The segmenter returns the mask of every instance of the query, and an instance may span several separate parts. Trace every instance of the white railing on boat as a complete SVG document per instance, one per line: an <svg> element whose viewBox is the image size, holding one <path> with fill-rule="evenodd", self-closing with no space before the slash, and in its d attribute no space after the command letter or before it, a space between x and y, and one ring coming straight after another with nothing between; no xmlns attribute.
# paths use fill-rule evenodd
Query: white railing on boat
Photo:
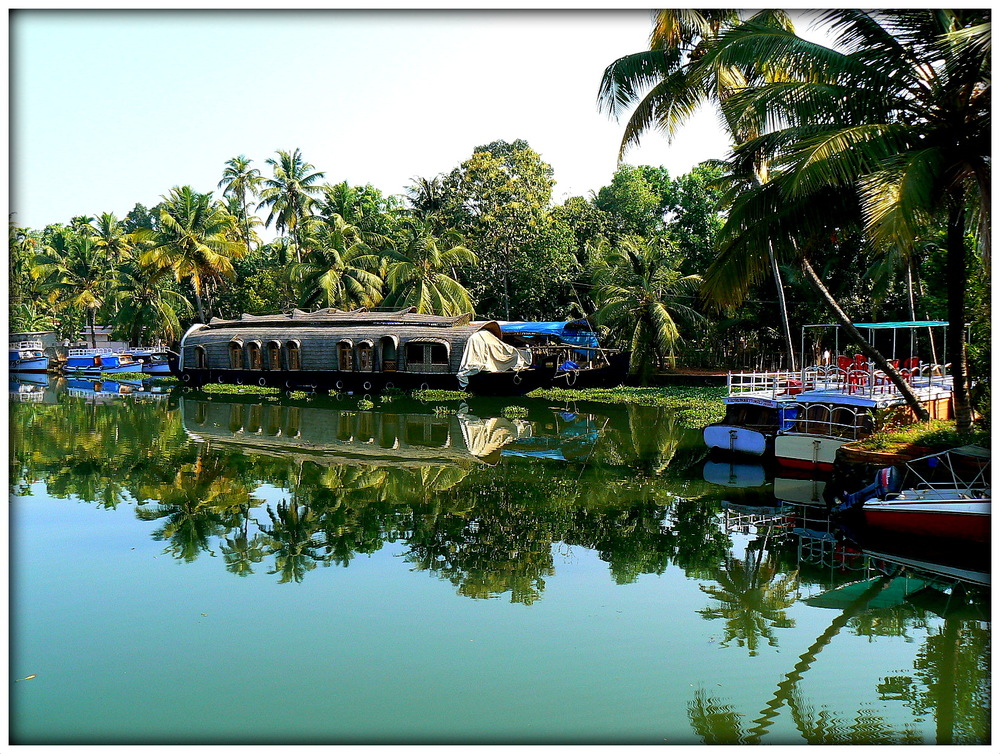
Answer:
<svg viewBox="0 0 1000 754"><path fill-rule="evenodd" d="M727 391L729 396L752 393L758 396L768 396L774 398L786 395L793 395L801 391L801 375L796 372L787 371L757 372L749 372L729 373L727 377Z"/></svg>
<svg viewBox="0 0 1000 754"><path fill-rule="evenodd" d="M111 348L80 348L76 349L68 349L68 357L74 357L100 355L111 355L115 353Z"/></svg>
<svg viewBox="0 0 1000 754"><path fill-rule="evenodd" d="M19 350L17 351L26 350L39 351L43 350L43 344L39 341L23 341L10 344L10 350Z"/></svg>

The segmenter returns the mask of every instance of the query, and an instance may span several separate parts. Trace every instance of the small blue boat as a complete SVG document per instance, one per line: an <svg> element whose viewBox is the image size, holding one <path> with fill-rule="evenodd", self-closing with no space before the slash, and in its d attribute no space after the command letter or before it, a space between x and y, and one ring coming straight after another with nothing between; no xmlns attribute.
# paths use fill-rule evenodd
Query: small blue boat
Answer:
<svg viewBox="0 0 1000 754"><path fill-rule="evenodd" d="M66 368L67 372L89 375L99 375L142 372L142 364L135 360L129 353L118 353L109 348L69 349Z"/></svg>
<svg viewBox="0 0 1000 754"><path fill-rule="evenodd" d="M130 355L136 361L140 363L142 372L151 375L171 375L170 353L167 349L160 347L135 347L123 350L121 353Z"/></svg>
<svg viewBox="0 0 1000 754"><path fill-rule="evenodd" d="M9 372L22 373L46 373L49 365L49 358L44 352L42 343L38 341L23 341L10 344Z"/></svg>

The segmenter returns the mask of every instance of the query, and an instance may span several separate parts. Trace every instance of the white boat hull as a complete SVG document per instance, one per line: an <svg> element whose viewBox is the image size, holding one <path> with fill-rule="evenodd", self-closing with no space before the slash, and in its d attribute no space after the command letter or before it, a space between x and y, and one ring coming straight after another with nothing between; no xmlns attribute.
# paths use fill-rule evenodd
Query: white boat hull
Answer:
<svg viewBox="0 0 1000 754"><path fill-rule="evenodd" d="M792 468L829 470L833 468L837 450L848 441L844 439L805 433L787 433L776 436L774 443L774 452L776 461L781 465Z"/></svg>
<svg viewBox="0 0 1000 754"><path fill-rule="evenodd" d="M703 434L704 441L709 448L715 448L725 451L757 456L762 456L767 452L769 435L760 431L738 426L718 424L705 427Z"/></svg>

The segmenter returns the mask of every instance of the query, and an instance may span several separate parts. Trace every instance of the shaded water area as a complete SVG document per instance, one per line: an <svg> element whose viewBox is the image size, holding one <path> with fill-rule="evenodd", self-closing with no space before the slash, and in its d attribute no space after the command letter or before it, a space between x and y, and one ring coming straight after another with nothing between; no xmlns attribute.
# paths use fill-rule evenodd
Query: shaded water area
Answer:
<svg viewBox="0 0 1000 754"><path fill-rule="evenodd" d="M401 397L359 411L356 398L240 398L59 381L36 385L10 381L11 737L15 743L761 743L988 743L990 735L989 562L889 538L878 543L846 538L818 507L823 480L777 478L764 467L710 458L697 430L666 408L478 399L442 408Z"/></svg>

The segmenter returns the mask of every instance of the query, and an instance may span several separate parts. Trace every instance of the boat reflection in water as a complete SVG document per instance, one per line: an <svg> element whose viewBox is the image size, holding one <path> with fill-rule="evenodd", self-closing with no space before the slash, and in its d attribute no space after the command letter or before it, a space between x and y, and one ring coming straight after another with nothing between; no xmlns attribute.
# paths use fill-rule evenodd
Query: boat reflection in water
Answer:
<svg viewBox="0 0 1000 754"><path fill-rule="evenodd" d="M71 377L65 379L66 392L69 396L86 399L93 403L106 403L114 400L121 396L129 396L139 399L156 400L165 399L170 393L169 387L152 385L138 377L134 380L124 379L106 380Z"/></svg>
<svg viewBox="0 0 1000 754"><path fill-rule="evenodd" d="M483 418L460 411L453 413L431 413L346 410L299 405L231 402L181 398L182 421L189 436L196 441L212 441L215 445L241 448L246 453L282 453L321 463L361 463L411 467L446 464L470 467L474 464L495 464L505 455L569 460L584 457L592 451L598 432L592 417L562 418L553 434L537 433L530 421L500 417Z"/></svg>

